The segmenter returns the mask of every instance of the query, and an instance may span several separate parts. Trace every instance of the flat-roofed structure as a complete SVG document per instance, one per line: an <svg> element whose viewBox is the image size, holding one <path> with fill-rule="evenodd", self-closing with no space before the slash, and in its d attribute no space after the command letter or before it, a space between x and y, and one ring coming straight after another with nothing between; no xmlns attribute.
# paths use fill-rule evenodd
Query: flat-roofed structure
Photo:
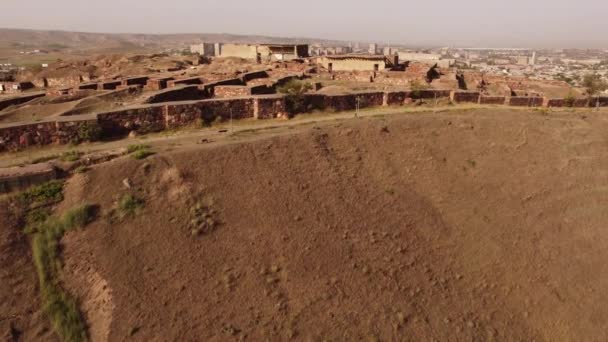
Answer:
<svg viewBox="0 0 608 342"><path fill-rule="evenodd" d="M329 71L381 71L393 68L398 63L398 59L395 55L395 60L391 60L389 57L381 55L333 55L329 56L325 56L319 59L318 62Z"/></svg>
<svg viewBox="0 0 608 342"><path fill-rule="evenodd" d="M309 46L306 44L222 44L220 50L220 57L236 57L248 59L254 59L260 61L279 61L290 60L309 57Z"/></svg>

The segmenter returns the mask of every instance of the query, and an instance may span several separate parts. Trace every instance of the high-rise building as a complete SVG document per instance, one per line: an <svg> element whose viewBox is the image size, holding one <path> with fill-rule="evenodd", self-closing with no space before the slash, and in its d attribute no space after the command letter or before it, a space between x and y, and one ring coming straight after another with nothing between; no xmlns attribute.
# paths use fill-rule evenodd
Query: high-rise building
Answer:
<svg viewBox="0 0 608 342"><path fill-rule="evenodd" d="M377 44L375 43L373 43L369 45L369 54L372 55L376 55L377 53Z"/></svg>
<svg viewBox="0 0 608 342"><path fill-rule="evenodd" d="M529 65L535 65L537 60L536 51L534 51L530 60L529 61Z"/></svg>

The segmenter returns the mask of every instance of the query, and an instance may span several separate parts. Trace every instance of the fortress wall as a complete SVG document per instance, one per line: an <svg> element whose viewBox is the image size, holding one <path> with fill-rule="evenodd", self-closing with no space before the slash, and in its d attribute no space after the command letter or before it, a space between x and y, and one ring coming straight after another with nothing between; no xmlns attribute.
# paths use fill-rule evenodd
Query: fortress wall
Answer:
<svg viewBox="0 0 608 342"><path fill-rule="evenodd" d="M450 98L451 101L456 103L469 102L475 103L479 103L480 94L479 92L467 91L451 91Z"/></svg>
<svg viewBox="0 0 608 342"><path fill-rule="evenodd" d="M479 104L485 104L500 105L504 105L506 102L506 97L504 96L483 96L483 95L479 97Z"/></svg>
<svg viewBox="0 0 608 342"><path fill-rule="evenodd" d="M220 118L227 121L231 117L236 120L247 118L267 119L287 116L286 96L282 95L261 95L221 99L211 99L150 104L102 113L55 118L33 123L16 123L0 125L0 152L21 150L31 146L40 146L52 144L66 144L72 142L89 140L91 133L99 130L100 138L125 135L132 131L143 133L155 132L194 124L202 120L210 122ZM311 93L302 95L306 113L313 110L326 110L343 111L356 109L358 97L360 108L388 105L401 105L413 97L412 91L391 91L387 92L366 92L338 95L330 95ZM453 99L473 102L477 97L481 104L508 104L514 106L539 106L554 107L565 106L565 99L545 99L538 97L513 97L507 98L500 96L480 96L475 92L454 92ZM190 97L181 95L178 91L194 92L200 96L200 89L196 86L188 86L183 88L173 89L163 93L167 99ZM418 91L418 98L446 97L450 95L450 90L431 90ZM590 100L586 99L575 99L573 105L579 107L584 107L595 104L598 98ZM599 97L600 106L608 106L608 97ZM32 99L45 94L31 95Z"/></svg>

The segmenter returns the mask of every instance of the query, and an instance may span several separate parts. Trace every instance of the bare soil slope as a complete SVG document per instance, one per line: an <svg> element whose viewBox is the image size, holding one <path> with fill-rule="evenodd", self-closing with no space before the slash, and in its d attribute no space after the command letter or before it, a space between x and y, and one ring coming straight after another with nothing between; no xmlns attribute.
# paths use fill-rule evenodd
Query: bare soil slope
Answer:
<svg viewBox="0 0 608 342"><path fill-rule="evenodd" d="M224 340L245 338L249 340L447 340L605 340L608 329L608 280L607 189L603 185L608 165L607 120L600 115L549 114L513 112L506 115L477 111L457 114L413 115L353 120L314 128L295 134L208 149L198 147L154 156L142 161L123 159L110 162L69 180L64 208L86 201L100 204L103 216L83 231L71 232L64 239L65 287L79 298L94 340ZM115 203L127 193L146 201L132 216L120 217ZM192 235L193 223L208 220L215 224L203 225L203 235Z"/></svg>

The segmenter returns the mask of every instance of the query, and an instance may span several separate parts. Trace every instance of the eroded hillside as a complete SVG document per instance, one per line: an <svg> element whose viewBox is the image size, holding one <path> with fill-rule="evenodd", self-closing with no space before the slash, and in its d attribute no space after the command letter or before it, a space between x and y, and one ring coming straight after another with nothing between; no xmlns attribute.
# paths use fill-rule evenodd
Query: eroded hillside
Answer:
<svg viewBox="0 0 608 342"><path fill-rule="evenodd" d="M606 119L598 114L532 113L514 112L507 115L478 111L472 112L371 117L324 124L283 135L209 148L194 146L141 159L121 158L69 178L58 213L85 202L100 205L99 218L83 230L68 232L63 239L63 287L79 300L92 340L285 340L289 339L370 340L605 340L608 279L605 189L601 186L607 165Z"/></svg>

